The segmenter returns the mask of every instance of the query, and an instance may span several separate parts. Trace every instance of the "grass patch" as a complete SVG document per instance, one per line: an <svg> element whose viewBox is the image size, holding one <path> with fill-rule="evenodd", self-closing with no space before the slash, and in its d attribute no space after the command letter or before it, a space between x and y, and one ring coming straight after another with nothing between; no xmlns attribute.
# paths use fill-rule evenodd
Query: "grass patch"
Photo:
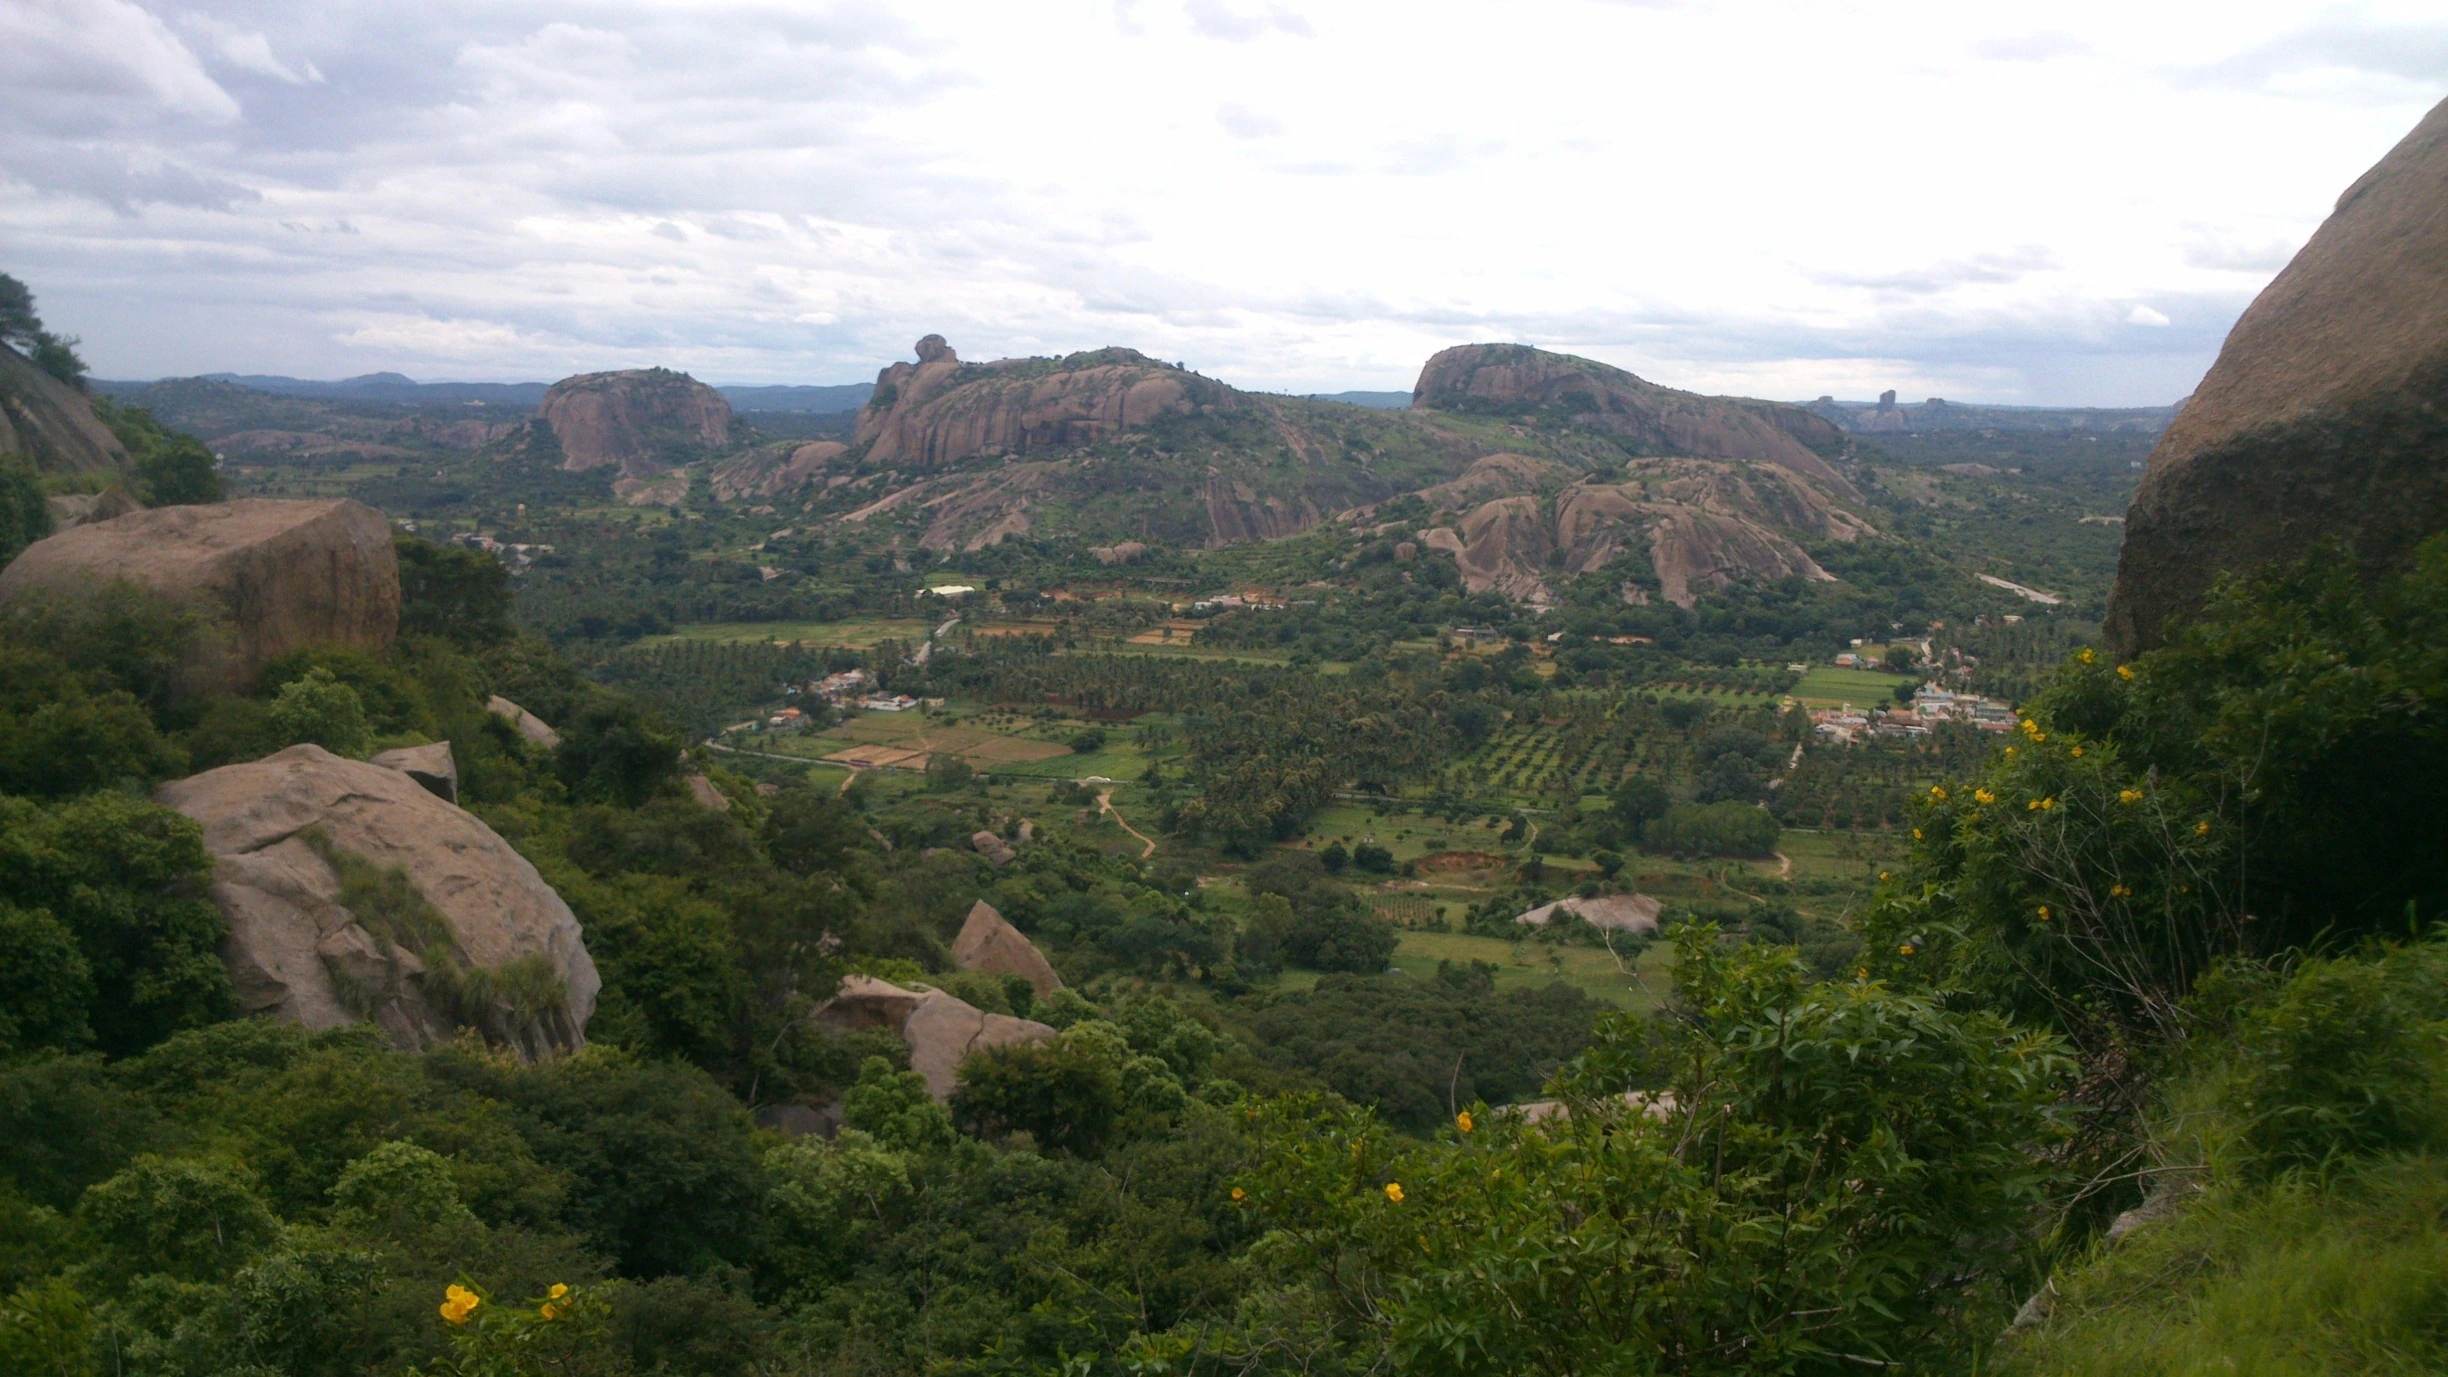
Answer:
<svg viewBox="0 0 2448 1377"><path fill-rule="evenodd" d="M723 643L802 643L812 647L869 650L888 640L915 641L928 636L939 622L914 619L869 618L832 622L705 623L686 626L666 635L645 638L636 643L645 647L688 641Z"/></svg>
<svg viewBox="0 0 2448 1377"><path fill-rule="evenodd" d="M1814 665L1792 689L1791 696L1808 705L1833 707L1848 702L1858 707L1894 703L1893 691L1897 686L1918 683L1914 677L1876 671Z"/></svg>

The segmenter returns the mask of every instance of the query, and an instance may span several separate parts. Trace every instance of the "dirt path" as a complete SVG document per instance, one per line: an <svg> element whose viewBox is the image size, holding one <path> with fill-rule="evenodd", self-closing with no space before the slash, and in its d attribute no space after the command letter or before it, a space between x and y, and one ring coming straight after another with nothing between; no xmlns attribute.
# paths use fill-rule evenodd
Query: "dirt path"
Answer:
<svg viewBox="0 0 2448 1377"><path fill-rule="evenodd" d="M1144 848L1141 859L1152 856L1157 848L1156 842L1130 826L1120 813L1111 803L1111 790L1107 789L1097 795L1100 812L1110 815L1125 832L1144 843Z"/></svg>
<svg viewBox="0 0 2448 1377"><path fill-rule="evenodd" d="M1793 862L1789 856L1781 852L1775 852L1775 856L1780 864L1779 879L1790 879L1793 871Z"/></svg>
<svg viewBox="0 0 2448 1377"><path fill-rule="evenodd" d="M845 796L854 781L859 777L860 771L852 768L846 775L836 794Z"/></svg>

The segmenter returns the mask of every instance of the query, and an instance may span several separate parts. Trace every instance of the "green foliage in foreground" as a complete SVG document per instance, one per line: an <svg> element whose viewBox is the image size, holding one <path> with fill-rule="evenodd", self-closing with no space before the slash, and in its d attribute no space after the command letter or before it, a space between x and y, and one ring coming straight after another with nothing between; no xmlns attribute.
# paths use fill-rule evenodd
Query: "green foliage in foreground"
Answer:
<svg viewBox="0 0 2448 1377"><path fill-rule="evenodd" d="M2151 1120L2152 1165L2161 1190L2194 1193L2175 1215L2059 1274L2054 1312L2043 1329L2007 1347L2004 1372L2068 1377L2209 1372L2418 1374L2448 1370L2448 1334L2439 1319L2448 1283L2448 1097L2448 942L2437 940L2310 963L2283 983L2246 967L2224 973L2203 990L2196 1013L2204 1028Z"/></svg>

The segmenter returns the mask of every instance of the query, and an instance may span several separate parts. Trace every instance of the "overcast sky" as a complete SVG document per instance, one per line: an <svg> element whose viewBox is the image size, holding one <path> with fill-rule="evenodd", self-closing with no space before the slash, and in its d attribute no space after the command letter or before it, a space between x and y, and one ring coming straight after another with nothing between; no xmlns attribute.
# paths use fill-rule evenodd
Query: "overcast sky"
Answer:
<svg viewBox="0 0 2448 1377"><path fill-rule="evenodd" d="M937 331L971 359L1127 344L1251 388L1409 388L1424 357L1451 343L1509 339L1598 357L1675 386L1787 398L1876 394L2051 404L2163 404L2190 390L2238 313L2357 177L2448 91L2448 9L2435 0L2328 5L2060 0L2048 4L1346 0L937 0L908 4L291 0L0 0L0 257L105 378L225 371L511 380L661 363L719 383L858 381Z"/></svg>

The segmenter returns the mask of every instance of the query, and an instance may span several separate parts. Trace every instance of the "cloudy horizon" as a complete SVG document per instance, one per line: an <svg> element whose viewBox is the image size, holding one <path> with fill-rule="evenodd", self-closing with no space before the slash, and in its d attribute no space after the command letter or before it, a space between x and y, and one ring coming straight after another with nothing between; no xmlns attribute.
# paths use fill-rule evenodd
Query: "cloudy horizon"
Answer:
<svg viewBox="0 0 2448 1377"><path fill-rule="evenodd" d="M862 382L933 332L973 359L1123 345L1269 391L1406 390L1429 353L1465 341L1513 340L1598 358L1675 387L1773 397L1901 395L2031 405L2161 405L2189 392L2237 316L2356 178L2448 91L2448 16L2415 3L2052 5L2044 23L1933 3L1295 3L1270 0L1050 0L1037 4L577 3L0 0L0 257L104 378L240 373L520 382L658 363L722 384Z"/></svg>

